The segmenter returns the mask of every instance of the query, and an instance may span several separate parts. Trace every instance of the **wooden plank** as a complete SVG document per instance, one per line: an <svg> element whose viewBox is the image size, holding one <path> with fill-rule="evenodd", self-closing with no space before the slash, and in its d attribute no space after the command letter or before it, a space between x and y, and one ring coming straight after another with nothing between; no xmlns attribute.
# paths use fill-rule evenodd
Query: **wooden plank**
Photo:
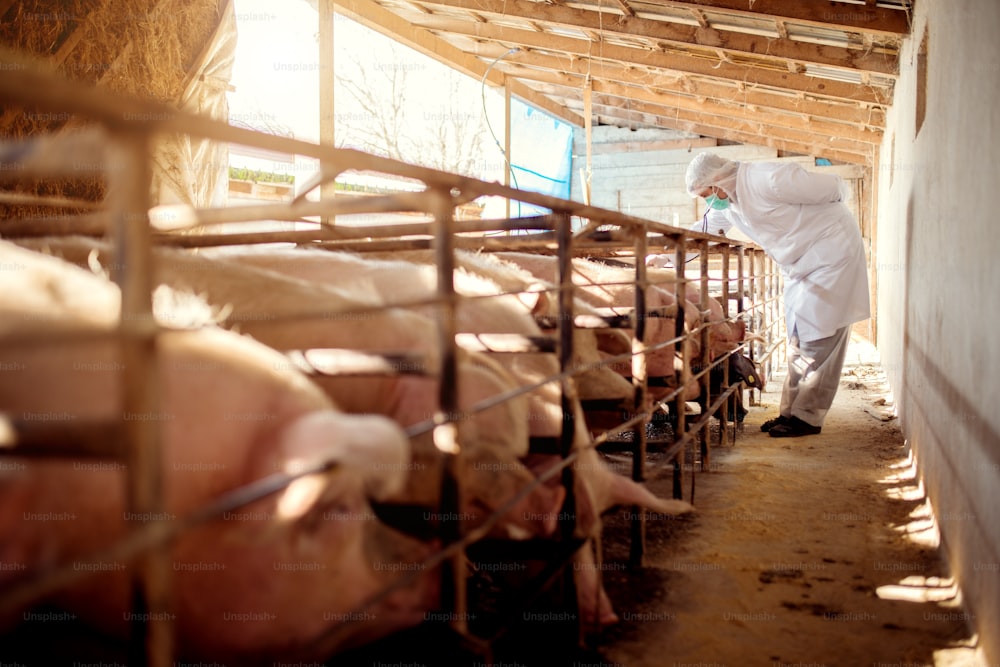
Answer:
<svg viewBox="0 0 1000 667"><path fill-rule="evenodd" d="M522 50L509 56L510 61L529 66L538 66L549 58L539 58L537 52L559 52L563 61L568 56L580 59L587 65L588 71L598 71L607 62L701 76L743 83L748 86L763 85L800 93L874 104L888 104L891 100L891 90L882 90L875 86L867 86L783 71L778 71L713 59L693 58L689 56L655 49L631 47L605 42L596 50L590 40L549 33L539 33L505 26L456 21L448 29L448 33L471 38L468 47L473 49L484 40L518 46Z"/></svg>
<svg viewBox="0 0 1000 667"><path fill-rule="evenodd" d="M150 185L152 180L149 135L122 133L109 152L108 161L120 166L109 175L109 206L116 252L112 277L121 289L121 357L124 367L121 394L124 439L128 472L126 479L126 510L136 517L130 530L134 533L151 524L164 524L169 520L166 508L161 401L161 379L159 371L158 348L152 300L153 287L150 230L148 219ZM170 558L167 549L142 553L131 570L131 598L133 615L130 625L130 658L153 667L167 667L173 664L174 644Z"/></svg>
<svg viewBox="0 0 1000 667"><path fill-rule="evenodd" d="M861 139L851 132L841 132L840 128L818 123L811 127L797 127L784 124L778 120L765 116L759 118L749 117L732 117L727 115L646 103L633 102L630 107L633 112L659 118L664 117L680 121L688 120L715 127L754 132L764 136L796 142L814 146L818 149L823 148L860 153L866 153L873 147L878 147L882 141L877 141L872 137ZM614 109L619 107L619 99L601 96L596 107Z"/></svg>
<svg viewBox="0 0 1000 667"><path fill-rule="evenodd" d="M695 97L766 109L771 108L811 116L881 128L885 127L885 113L881 105L873 106L826 98L819 94L812 96L791 95L780 90L761 86L748 86L723 80L690 76L676 72L660 72L629 67L611 62L603 62L599 68L593 68L595 81L622 83L626 82L655 91L683 93ZM532 58L533 67L518 67L506 64L504 69L521 79L529 81L542 81L578 88L580 79L589 75L592 68L582 59L568 60L535 52ZM482 43L475 52L487 57L499 47Z"/></svg>
<svg viewBox="0 0 1000 667"><path fill-rule="evenodd" d="M806 116L799 113L790 113L753 107L743 104L724 104L714 100L701 100L691 96L659 91L637 90L633 87L604 81L598 81L593 84L594 91L600 94L597 98L613 105L622 103L612 98L629 101L630 106L635 107L636 101L664 107L669 115L675 110L683 110L701 115L708 115L728 118L738 122L762 123L792 130L800 130L874 144L881 144L883 131L859 127L853 124ZM547 86L540 89L556 93L557 87Z"/></svg>
<svg viewBox="0 0 1000 667"><path fill-rule="evenodd" d="M426 6L464 9L493 18L519 17L536 21L549 28L589 30L606 37L644 38L668 45L689 48L693 45L711 48L731 56L787 60L849 70L860 70L891 76L898 75L898 61L895 49L874 49L870 51L809 43L785 39L776 39L729 30L717 30L706 24L699 27L635 16L619 16L610 22L598 12L558 6L524 0L430 0L422 3ZM427 15L426 25L449 30L454 21L445 21L439 16Z"/></svg>
<svg viewBox="0 0 1000 667"><path fill-rule="evenodd" d="M710 138L697 138L695 139L682 139L645 142L640 141L620 142L601 142L592 144L592 152L594 156L616 153L633 153L640 152L647 156L650 151L713 147L717 145L717 140Z"/></svg>
<svg viewBox="0 0 1000 667"><path fill-rule="evenodd" d="M711 122L708 117L699 117L688 112L680 112L672 114L648 114L639 110L631 112L643 124L687 131L743 143L769 146L778 150L806 155L823 156L830 159L858 164L867 164L871 151L878 147L845 142L843 148L830 146L826 138L815 135L799 134L777 128L772 131L771 126L748 127L744 129L734 127L729 122L719 123Z"/></svg>
<svg viewBox="0 0 1000 667"><path fill-rule="evenodd" d="M704 150L716 153L735 160L756 160L777 158L777 151L771 148L755 145L738 144L738 145L711 146L704 149L688 151L687 149L655 150L648 153L615 153L596 156L594 169L623 169L646 166L663 171L679 170L675 173L681 174L695 154Z"/></svg>
<svg viewBox="0 0 1000 667"><path fill-rule="evenodd" d="M334 12L331 0L319 0L318 14L319 54L319 103L320 143L332 146L336 145L335 82ZM333 179L328 179L321 184L319 190L320 202L327 202L336 198L336 186ZM335 215L323 214L320 219L323 224L332 225L336 220Z"/></svg>
<svg viewBox="0 0 1000 667"><path fill-rule="evenodd" d="M827 2L802 2L798 0L755 0L749 3L745 0L712 0L710 6L700 2L677 0L662 0L663 7L720 11L733 15L757 19L765 17L790 23L799 23L848 31L862 31L881 35L901 37L909 34L910 30L907 12L878 6L862 6Z"/></svg>

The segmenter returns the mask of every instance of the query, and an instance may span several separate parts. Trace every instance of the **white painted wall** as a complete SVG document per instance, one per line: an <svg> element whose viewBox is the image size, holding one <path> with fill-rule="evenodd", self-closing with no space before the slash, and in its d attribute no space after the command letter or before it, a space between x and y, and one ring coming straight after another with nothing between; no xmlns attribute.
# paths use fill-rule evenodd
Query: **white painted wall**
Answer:
<svg viewBox="0 0 1000 667"><path fill-rule="evenodd" d="M1000 156L1000 3L995 0L962 0L956 3L931 0L916 3L912 36L902 48L899 78L877 169L878 215L876 254L879 317L878 346L896 396L902 426L935 511L950 564L961 585L990 664L1000 663L1000 362L1000 232L994 211L1000 190L997 161ZM928 37L925 121L916 132L917 50L926 27Z"/></svg>

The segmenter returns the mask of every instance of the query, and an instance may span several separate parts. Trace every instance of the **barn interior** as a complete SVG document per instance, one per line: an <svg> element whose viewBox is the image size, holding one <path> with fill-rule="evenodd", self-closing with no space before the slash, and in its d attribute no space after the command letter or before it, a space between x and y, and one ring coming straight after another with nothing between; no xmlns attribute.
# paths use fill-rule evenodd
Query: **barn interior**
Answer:
<svg viewBox="0 0 1000 667"><path fill-rule="evenodd" d="M111 241L118 255L102 255L105 266L147 256L157 247L194 248L273 242L360 253L432 250L441 290L449 286L454 250L542 252L568 263L571 255L610 259L646 281L644 257L661 253L679 266L692 250L703 256L684 273L723 304L726 318L760 313L761 339L743 347L766 375L770 392L736 387L690 412L682 393L655 394L644 365L630 358L631 414L595 439L624 472L665 496L694 501L708 535L690 542L686 574L714 575L712 540L726 540L726 530L711 531L712 501L722 502L731 475L781 459L780 471L820 485L856 460L869 461L873 449L906 462L940 538L941 573L961 591L960 639L976 649L980 664L1000 664L1000 422L989 403L1000 351L962 321L1000 324L992 287L1000 282L985 210L996 183L1000 117L992 84L1000 70L1000 5L990 0L943 3L926 0L668 0L308 0L316 15L319 136L313 142L249 130L231 122L226 99L236 51L238 6L227 0L98 2L1 1L0 130L5 145L0 237L28 247L39 238L71 235ZM869 355L850 372L878 374L892 409L893 434L859 408L840 434L825 429L821 446L854 454L814 469L796 468L756 433L758 414L775 407L783 350L777 269L750 241L690 231L705 209L683 189L684 168L702 150L745 161L786 161L843 177L866 248L873 317L854 328L856 344ZM333 29L336 16L349 18L574 128L568 197L519 190L506 169L499 184L338 147ZM127 461L131 508L151 515L164 509L148 482L161 476L154 449L104 443L157 441L156 420L125 422L124 431L39 428L24 412L3 422L4 480L23 472L44 456L80 456ZM116 553L142 571L134 590L147 617L133 625L128 654L137 663L171 664L176 656L163 562L155 534L167 521L145 520ZM126 324L151 319L149 274L119 270L122 300L124 413L143 414L156 399L147 331ZM475 664L504 664L469 630L467 601L499 604L479 588L464 599L460 560L442 557L444 642ZM683 543L685 526L610 516L606 518L605 565L639 561L663 541ZM296 179L293 193L280 183L245 182L229 172L229 152L237 145L261 155L305 155L324 167L311 179ZM4 551L4 615L68 579L66 562L37 570ZM504 541L472 555L484 562L532 562L546 596L555 597L574 569L566 553L579 546L571 528L550 559L506 554ZM642 658L653 638L619 630L605 633L595 646L619 645L602 660L633 667L668 662L669 644ZM12 406L25 369L18 355L33 336L12 326L3 330L0 384ZM377 197L351 198L334 184L341 173L383 173L415 187ZM472 217L470 203L487 196L534 205L552 213L519 220L509 205L497 221ZM28 665L50 623L26 624L6 635L18 661ZM902 632L880 620L815 613L826 626L843 627L841 635ZM572 349L572 308L560 301L546 351ZM603 569L618 612L629 609L621 592L640 595L647 580ZM442 389L440 412L423 431L446 441L460 397ZM556 623L518 631L572 645L580 628ZM760 655L750 645L743 664L808 663L809 652ZM872 663L947 664L927 651L881 655ZM788 487L768 476L774 503L795 506L810 486ZM745 391L751 408L745 425L710 418L717 404L731 413ZM852 517L877 524L879 498L861 493ZM734 660L713 654L709 646L691 645L677 664ZM683 364L669 391L685 385L700 362L678 348ZM563 432L544 444L567 460L570 435ZM102 146L113 146L115 159L87 167L88 156ZM456 350L456 331L439 330L441 350ZM818 664L859 664L834 653L814 656ZM353 374L372 374L372 357L359 355ZM34 139L41 140L37 164L22 165ZM537 352L543 340L518 340L515 349ZM329 664L381 660L362 652ZM252 199L225 206L244 185ZM657 621L671 623L669 593ZM553 283L569 288L564 262ZM897 555L895 572L904 573L910 557ZM9 278L19 265L16 258L0 266ZM530 608L537 614L558 615L561 607ZM77 444L46 450L53 437ZM474 548L452 533L443 542ZM751 626L762 619L749 615L733 621ZM846 387L837 400L860 402ZM58 332L37 344L61 345ZM746 484L728 492L754 496ZM461 660L442 651L441 665ZM512 135L509 110L502 135ZM519 160L508 142L507 163ZM656 429L671 432L664 446Z"/></svg>

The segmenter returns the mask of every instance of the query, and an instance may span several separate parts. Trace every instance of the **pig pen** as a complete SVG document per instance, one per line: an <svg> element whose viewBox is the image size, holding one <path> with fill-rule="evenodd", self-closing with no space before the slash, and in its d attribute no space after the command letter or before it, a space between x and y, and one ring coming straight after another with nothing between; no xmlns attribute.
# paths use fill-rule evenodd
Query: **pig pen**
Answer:
<svg viewBox="0 0 1000 667"><path fill-rule="evenodd" d="M0 233L6 240L72 235L111 239L119 259L114 277L121 290L121 317L114 337L121 349L121 414L158 414L157 344L170 330L154 323L151 298L153 254L157 248L197 249L277 243L359 253L431 249L437 277L437 296L421 303L393 304L436 308L438 358L430 368L420 356L389 357L360 348L325 350L339 361L334 369L309 363L311 349L294 351L300 371L365 377L406 372L439 378L436 413L406 429L409 438L430 434L445 452L437 523L423 527L441 546L414 571L440 571L440 597L419 626L387 640L342 652L338 634L412 579L412 571L331 623L313 645L335 665L415 655L413 647L434 639L425 664L482 664L513 659L528 664L523 646L538 660L538 639L553 649L545 664L570 656L594 634L578 613L573 555L593 537L578 532L575 462L589 449L624 451L630 455L629 475L635 482L668 478L673 498L694 501L696 471L709 465L712 415L721 414L720 442L737 438L736 402L746 388L729 382L727 356L711 359L708 324L701 321L715 298L728 321L743 317L752 338L728 353L745 352L769 376L783 341L779 275L770 259L754 245L667 226L614 212L346 150L249 131L152 103L120 97L61 81L24 66L0 78L0 100L46 112L71 112L91 121L85 134L45 136L5 150L5 180L74 176L79 164L96 164L111 193L96 207L76 201L40 200L54 215L3 221ZM129 644L104 644L73 625L23 625L7 635L4 646L30 658L126 660L138 664L171 665L177 658L168 545L178 536L339 465L333 459L259 478L184 516L175 518L165 509L162 423L138 419L93 423L33 420L5 413L0 431L6 471L17 471L39 459L112 462L122 466L130 524L128 537L89 557L90 562L129 562L132 574ZM348 170L396 175L422 184L422 191L385 196L333 199L222 209L150 209L150 146L157 136L174 133L313 157L322 163L322 176L310 185L317 189ZM460 526L463 448L458 425L471 415L553 383L560 388L561 432L555 437L532 438L529 453L558 459L473 531ZM459 334L454 313L462 299L453 285L458 249L485 253L522 251L554 257L558 267L556 284L548 288L557 305L556 315L540 321L546 336ZM633 393L625 401L584 403L587 434L581 437L575 415L574 329L627 329L632 349L605 358L601 364L626 366ZM558 359L558 372L462 410L457 390L458 354L468 349L492 355L549 354ZM634 303L581 317L574 310L573 261L580 258L622 267L634 274ZM527 540L505 540L487 535L508 508L550 480L558 480L565 494L553 535ZM91 573L71 562L10 579L0 592L4 613L30 606ZM696 282L698 303L679 298L672 309L649 307L646 255L671 252L680 271L671 287L678 296ZM500 196L548 208L552 213L531 219L456 221L455 208L483 196ZM647 514L629 505L629 562L642 566ZM646 355L671 345L678 352L674 376L648 376ZM56 334L0 340L4 349L72 345L75 337ZM232 232L231 227L249 221L295 221L310 229L279 232ZM377 520L412 528L420 520L403 507L376 506ZM350 218L388 213L414 214L421 222L353 225ZM675 321L675 337L652 342L646 334L647 323L664 316ZM685 309L697 308L699 325L687 327ZM721 392L711 392L712 369L722 376ZM289 318L305 321L322 316L307 310ZM346 309L336 315L348 319L371 311ZM685 396L693 382L701 389L696 402ZM691 252L700 253L696 269L685 262ZM588 565L600 581L600 559ZM30 614L59 616L63 612L43 609Z"/></svg>

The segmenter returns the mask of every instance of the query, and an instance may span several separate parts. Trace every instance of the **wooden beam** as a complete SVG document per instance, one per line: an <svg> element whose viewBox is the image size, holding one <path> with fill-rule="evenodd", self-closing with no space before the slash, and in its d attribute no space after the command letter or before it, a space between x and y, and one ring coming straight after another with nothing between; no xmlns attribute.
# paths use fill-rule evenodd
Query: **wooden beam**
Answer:
<svg viewBox="0 0 1000 667"><path fill-rule="evenodd" d="M464 21L413 16L414 25L472 38L471 49L477 41L487 40L522 47L521 51L511 56L508 60L528 64L533 58L532 49L546 53L556 52L589 60L592 70L599 70L606 63L628 64L670 72L677 72L724 80L742 82L749 86L762 85L809 95L816 95L871 104L890 104L892 95L891 88L885 90L829 79L788 72L785 64L775 64L775 69L721 62L716 58L694 58L687 55L631 47L605 42L596 51L589 40L553 34L543 34L491 24L483 25Z"/></svg>
<svg viewBox="0 0 1000 667"><path fill-rule="evenodd" d="M320 143L332 146L336 146L335 81L335 47L334 12L331 0L318 0L319 79L318 83L319 97L319 117ZM336 198L336 185L331 179L320 186L319 193L321 201L329 201ZM335 224L335 216L323 215L320 219L323 224L330 225Z"/></svg>
<svg viewBox="0 0 1000 667"><path fill-rule="evenodd" d="M511 182L512 162L511 158L512 144L512 134L511 130L512 124L512 93L510 84L511 79L505 76L504 95L504 157L506 165L505 164L503 185L510 186ZM511 216L511 199L505 198L505 216L509 219Z"/></svg>
<svg viewBox="0 0 1000 667"><path fill-rule="evenodd" d="M787 28L782 20L777 21L776 32L786 39L780 39L711 28L700 10L695 13L702 18L703 24L699 27L635 16L624 16L612 21L603 20L598 12L554 6L525 0L428 0L427 6L469 10L491 17L504 18L518 17L547 24L554 27L598 31L604 35L650 39L669 45L685 47L698 46L722 50L731 55L752 58L789 59L798 62L850 70L861 70L895 77L898 73L897 50L883 47L866 50L860 43L856 49L787 40ZM427 21L442 21L443 17L424 16Z"/></svg>
<svg viewBox="0 0 1000 667"><path fill-rule="evenodd" d="M591 85L595 92L609 96L647 103L674 109L729 118L739 121L763 123L781 127L840 137L847 140L877 145L881 143L883 135L882 131L863 128L853 124L814 118L802 114L781 112L734 103L724 104L714 100L699 100L694 97L659 91L655 92L605 81L595 80ZM561 96L568 96L567 92L571 87L555 93ZM539 89L553 93L552 86Z"/></svg>
<svg viewBox="0 0 1000 667"><path fill-rule="evenodd" d="M650 124L661 127L665 125L659 120L690 123L692 127L698 127L697 133L709 136L720 137L720 132L734 132L746 137L757 137L757 141L741 141L761 145L765 139L774 139L799 147L794 151L806 154L814 154L823 149L862 156L870 153L875 146L871 144L842 139L838 137L746 120L736 120L731 118L676 109L650 104L633 102L632 106L633 112L643 114L646 119L656 119ZM616 100L601 96L593 102L596 109L607 109L611 115L620 110ZM573 107L573 102L568 100L567 105Z"/></svg>
<svg viewBox="0 0 1000 667"><path fill-rule="evenodd" d="M636 111L632 112L635 124L642 127L656 127L697 133L705 136L752 145L765 146L784 152L813 156L820 156L847 163L865 165L870 164L870 152L858 153L828 148L815 144L796 142L791 140L724 127L720 127L713 124L664 116L653 116Z"/></svg>
<svg viewBox="0 0 1000 667"><path fill-rule="evenodd" d="M586 166L584 178L582 180L582 186L584 194L584 201L589 204L591 200L592 154L592 140L593 112L592 105L593 91L592 82L589 78L584 82L583 97L583 114L585 121Z"/></svg>
<svg viewBox="0 0 1000 667"><path fill-rule="evenodd" d="M627 0L616 0L621 10L623 15L629 17L634 17L635 13L634 9L630 6Z"/></svg>
<svg viewBox="0 0 1000 667"><path fill-rule="evenodd" d="M486 80L497 86L503 85L502 73L495 69L487 73L488 65L480 59L465 53L425 30L414 30L413 26L397 15L387 11L371 0L333 0L340 13L372 29L476 79L481 79L486 75ZM583 119L554 104L520 83L512 83L512 93L528 104L576 126L582 126Z"/></svg>
<svg viewBox="0 0 1000 667"><path fill-rule="evenodd" d="M680 139L653 141L600 142L593 145L593 155L599 155L651 151L682 150L693 148L709 148L717 145L717 140L710 138L694 138L690 139Z"/></svg>
<svg viewBox="0 0 1000 667"><path fill-rule="evenodd" d="M780 91L757 86L740 90L730 84L693 77L645 72L618 65L605 64L595 70L594 81L617 82L626 81L633 85L642 85L652 91L672 92L732 104L741 104L767 109L774 109L808 116L853 123L881 130L885 124L885 113L883 109L856 104L786 94ZM554 56L532 54L531 67L519 67L505 62L503 70L511 72L521 79L578 87L580 78L587 76L588 68L585 62L569 62ZM484 47L484 52L491 53L494 47Z"/></svg>
<svg viewBox="0 0 1000 667"><path fill-rule="evenodd" d="M748 18L769 18L847 31L868 32L889 36L906 36L911 32L907 12L873 5L864 6L826 2L802 2L798 0L723 0L711 0L710 5L703 1L661 0L660 4L665 8L710 10L717 13L725 13Z"/></svg>

